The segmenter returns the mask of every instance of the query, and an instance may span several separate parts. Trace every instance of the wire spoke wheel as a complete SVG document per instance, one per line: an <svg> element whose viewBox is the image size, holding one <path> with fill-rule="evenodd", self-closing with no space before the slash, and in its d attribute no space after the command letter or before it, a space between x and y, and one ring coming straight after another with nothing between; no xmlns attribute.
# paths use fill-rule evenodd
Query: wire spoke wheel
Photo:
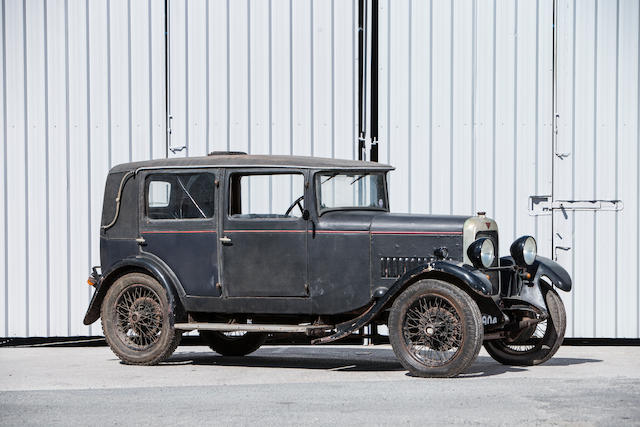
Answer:
<svg viewBox="0 0 640 427"><path fill-rule="evenodd" d="M488 341L484 345L488 353L498 362L508 365L525 366L538 365L550 359L557 351L562 343L566 327L566 312L561 299L551 287L547 286L543 290L548 313L548 317L544 320L521 331L514 337Z"/></svg>
<svg viewBox="0 0 640 427"><path fill-rule="evenodd" d="M155 344L159 339L162 331L163 321L162 309L159 296L153 290L146 286L141 284L136 284L124 289L117 299L115 308L117 315L117 332L120 339L128 346L136 350L144 350L149 348Z"/></svg>
<svg viewBox="0 0 640 427"><path fill-rule="evenodd" d="M515 339L511 340L504 340L503 343L506 350L514 353L515 354L525 354L539 349L543 346L548 324L547 320L543 320L530 328L530 329Z"/></svg>
<svg viewBox="0 0 640 427"><path fill-rule="evenodd" d="M388 323L389 329L389 338L394 352L404 367L414 376L427 377L453 377L466 370L476 358L481 347L483 338L483 328L479 308L473 299L463 291L450 283L433 279L424 279L408 287L395 301L390 311Z"/></svg>
<svg viewBox="0 0 640 427"><path fill-rule="evenodd" d="M435 295L431 295L420 298L408 309L403 327L405 342L412 356L422 363L429 366L440 366L449 362L459 350L463 341L462 334L462 326L460 316L454 307L444 298Z"/></svg>
<svg viewBox="0 0 640 427"><path fill-rule="evenodd" d="M232 331L230 332L222 332L222 335L230 340L240 338L246 335L248 333L244 331Z"/></svg>
<svg viewBox="0 0 640 427"><path fill-rule="evenodd" d="M125 363L140 365L153 365L167 359L173 353L180 342L181 332L174 328L171 319L174 308L166 289L154 278L146 274L138 272L132 272L124 275L115 280L107 291L101 306L102 327L106 341L115 354Z"/></svg>

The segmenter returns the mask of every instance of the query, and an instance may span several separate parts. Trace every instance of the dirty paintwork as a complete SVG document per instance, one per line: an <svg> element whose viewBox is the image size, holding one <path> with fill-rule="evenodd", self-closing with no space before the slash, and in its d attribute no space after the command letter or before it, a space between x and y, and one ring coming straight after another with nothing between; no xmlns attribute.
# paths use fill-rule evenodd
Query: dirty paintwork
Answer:
<svg viewBox="0 0 640 427"><path fill-rule="evenodd" d="M515 265L509 257L494 261L490 268L482 270L472 266L466 250L475 239L486 236L498 245L498 225L482 213L476 216L409 215L391 213L382 197L376 207L331 210L320 213L315 185L317 175L345 171L385 175L393 167L376 163L286 156L251 156L242 154L153 161L119 165L111 171L106 183L101 234L101 275L95 277L96 289L84 321L88 325L98 318L100 304L110 285L121 275L131 271L145 271L156 278L176 302L175 322L215 320L242 322L248 319L260 323L323 324L334 325L333 331L314 342L323 343L340 339L369 324L385 322L387 310L398 295L414 283L426 277L446 281L465 291L478 305L485 321L485 332L497 331L511 321L510 304L529 304L544 316L545 307L538 290L543 278L564 291L571 289L571 280L559 265L541 257L527 270ZM209 217L189 219L150 219L146 203L149 189L144 185L150 175L161 173L165 176L195 171L215 174L215 184L211 201L216 206ZM274 215L263 218L229 214L233 209L231 175L236 174L285 174L301 174L305 184L300 194L292 194L292 200L300 196L300 216Z"/></svg>

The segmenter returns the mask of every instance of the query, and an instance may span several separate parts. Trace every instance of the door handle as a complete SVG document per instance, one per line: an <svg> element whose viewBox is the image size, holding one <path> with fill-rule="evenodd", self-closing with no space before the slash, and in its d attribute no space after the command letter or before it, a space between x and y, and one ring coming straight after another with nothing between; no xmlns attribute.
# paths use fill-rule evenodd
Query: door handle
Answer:
<svg viewBox="0 0 640 427"><path fill-rule="evenodd" d="M225 236L221 237L219 238L221 239L219 239L222 244L229 244L231 243L231 239L229 237Z"/></svg>

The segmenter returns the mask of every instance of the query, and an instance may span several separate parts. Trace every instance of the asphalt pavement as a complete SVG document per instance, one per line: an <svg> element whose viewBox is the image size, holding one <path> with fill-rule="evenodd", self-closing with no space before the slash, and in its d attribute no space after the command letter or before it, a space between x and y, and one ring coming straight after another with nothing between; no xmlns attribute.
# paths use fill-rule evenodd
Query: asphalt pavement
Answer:
<svg viewBox="0 0 640 427"><path fill-rule="evenodd" d="M107 347L40 347L0 348L0 425L140 425L159 424L198 425L451 425L468 424L491 425L640 425L640 347L562 347L554 358L544 365L533 367L511 367L498 364L483 351L468 372L455 379L423 379L409 376L399 363L388 345L376 346L266 346L248 357L222 357L204 347L180 347L170 360L156 367L123 366Z"/></svg>

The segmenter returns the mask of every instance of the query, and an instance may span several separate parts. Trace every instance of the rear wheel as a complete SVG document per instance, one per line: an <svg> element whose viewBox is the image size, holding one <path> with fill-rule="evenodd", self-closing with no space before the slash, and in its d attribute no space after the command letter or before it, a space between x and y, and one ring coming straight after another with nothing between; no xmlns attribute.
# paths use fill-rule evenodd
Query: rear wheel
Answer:
<svg viewBox="0 0 640 427"><path fill-rule="evenodd" d="M396 355L404 367L413 375L423 377L453 377L467 369L477 357L483 341L483 327L478 306L466 293L453 285L439 280L422 280L411 286L398 297L391 308L388 325L390 342Z"/></svg>
<svg viewBox="0 0 640 427"><path fill-rule="evenodd" d="M224 356L243 356L251 353L257 350L266 340L268 334L262 333L230 332L226 333L211 331L199 331L200 335L210 348L214 351Z"/></svg>
<svg viewBox="0 0 640 427"><path fill-rule="evenodd" d="M181 332L175 330L170 323L170 308L167 294L163 286L150 276L140 273L131 273L123 276L116 280L107 292L101 307L101 315L103 331L107 342L114 353L126 364L149 365L156 364L171 356L179 344L181 337Z"/></svg>
<svg viewBox="0 0 640 427"><path fill-rule="evenodd" d="M566 313L562 300L556 292L549 287L546 291L545 299L549 315L547 319L521 332L517 338L488 341L484 344L486 350L495 360L505 365L528 366L544 363L554 355L562 344L566 327Z"/></svg>

